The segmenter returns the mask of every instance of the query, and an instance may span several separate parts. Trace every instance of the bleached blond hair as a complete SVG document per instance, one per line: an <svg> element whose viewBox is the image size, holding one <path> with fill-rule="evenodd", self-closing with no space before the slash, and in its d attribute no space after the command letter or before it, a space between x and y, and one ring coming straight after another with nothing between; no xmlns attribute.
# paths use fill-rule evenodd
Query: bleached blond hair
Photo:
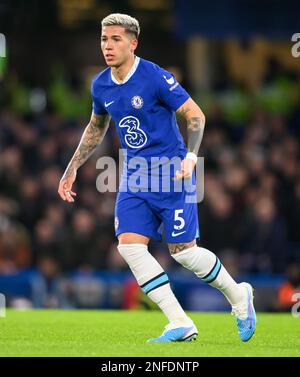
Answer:
<svg viewBox="0 0 300 377"><path fill-rule="evenodd" d="M138 39L140 32L140 28L138 20L126 14L117 13L113 13L104 18L101 23L102 27L105 26L109 26L116 25L124 27L126 32L133 33L137 39Z"/></svg>

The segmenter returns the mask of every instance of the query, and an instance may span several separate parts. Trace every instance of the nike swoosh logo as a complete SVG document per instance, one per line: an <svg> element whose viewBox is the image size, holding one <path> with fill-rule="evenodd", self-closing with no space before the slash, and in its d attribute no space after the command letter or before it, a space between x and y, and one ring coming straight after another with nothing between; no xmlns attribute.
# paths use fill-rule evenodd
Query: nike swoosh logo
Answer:
<svg viewBox="0 0 300 377"><path fill-rule="evenodd" d="M175 233L173 230L172 235L172 237L175 237L180 235L186 232L187 231L181 231L183 232Z"/></svg>
<svg viewBox="0 0 300 377"><path fill-rule="evenodd" d="M175 81L173 77L172 77L168 79L167 78L165 75L163 77L165 78L166 82L170 85L174 84Z"/></svg>
<svg viewBox="0 0 300 377"><path fill-rule="evenodd" d="M108 103L107 104L105 100L104 106L107 107L111 105L114 101L112 101Z"/></svg>

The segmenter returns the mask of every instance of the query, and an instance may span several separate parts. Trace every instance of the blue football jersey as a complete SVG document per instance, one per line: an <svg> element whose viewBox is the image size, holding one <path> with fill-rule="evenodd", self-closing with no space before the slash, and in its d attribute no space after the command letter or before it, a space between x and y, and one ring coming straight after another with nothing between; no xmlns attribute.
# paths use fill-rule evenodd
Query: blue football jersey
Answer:
<svg viewBox="0 0 300 377"><path fill-rule="evenodd" d="M184 142L176 121L176 111L190 96L176 80L175 76L152 62L136 56L132 68L121 85L113 75L110 67L98 74L94 79L92 83L93 113L99 115L108 113L114 121L122 147L126 152L120 189L126 191L128 187L136 189L138 187L144 190L152 190L154 186L158 186L158 190L170 187L173 191L174 185L171 178L175 176L175 171L180 169L180 162L172 163L164 163L165 172L161 170L161 162L153 163L153 158L161 159L163 157L170 161L173 157L184 158L187 152ZM139 171L138 184L135 180L134 172ZM144 159L142 164L137 164L141 157Z"/></svg>
<svg viewBox="0 0 300 377"><path fill-rule="evenodd" d="M188 99L189 95L176 80L174 75L155 64L139 57L135 57L134 65L122 84L118 83L112 74L110 67L101 72L93 79L92 86L93 112L98 115L109 113L115 123L122 147L127 150L128 159L136 156L147 158L165 156L169 158L176 156L185 156L186 152L185 145L177 124L175 111Z"/></svg>

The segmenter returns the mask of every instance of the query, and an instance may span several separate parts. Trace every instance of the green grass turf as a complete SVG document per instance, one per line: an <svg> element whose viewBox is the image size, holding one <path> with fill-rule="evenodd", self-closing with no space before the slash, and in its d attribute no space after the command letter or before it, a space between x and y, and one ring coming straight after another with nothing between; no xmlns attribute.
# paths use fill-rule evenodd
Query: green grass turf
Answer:
<svg viewBox="0 0 300 377"><path fill-rule="evenodd" d="M160 311L138 311L54 310L33 310L25 311L7 310L6 317L0 319L0 356L160 356L164 357L185 356L300 356L300 318L295 318L290 314L272 314L258 313L258 325L254 337L247 343L241 342L238 337L234 318L228 313L203 313L193 312L189 313L198 328L199 334L197 341L189 343L145 343L148 338L160 335L167 321Z"/></svg>

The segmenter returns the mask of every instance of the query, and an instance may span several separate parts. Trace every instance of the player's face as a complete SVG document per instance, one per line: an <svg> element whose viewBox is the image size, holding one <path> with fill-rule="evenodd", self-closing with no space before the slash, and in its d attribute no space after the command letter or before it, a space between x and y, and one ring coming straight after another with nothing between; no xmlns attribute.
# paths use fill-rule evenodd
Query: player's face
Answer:
<svg viewBox="0 0 300 377"><path fill-rule="evenodd" d="M105 26L102 28L101 41L101 49L106 62L108 66L114 67L118 67L125 63L130 56L134 51L137 46L137 40L131 36L131 34L125 32L124 27L120 26Z"/></svg>

